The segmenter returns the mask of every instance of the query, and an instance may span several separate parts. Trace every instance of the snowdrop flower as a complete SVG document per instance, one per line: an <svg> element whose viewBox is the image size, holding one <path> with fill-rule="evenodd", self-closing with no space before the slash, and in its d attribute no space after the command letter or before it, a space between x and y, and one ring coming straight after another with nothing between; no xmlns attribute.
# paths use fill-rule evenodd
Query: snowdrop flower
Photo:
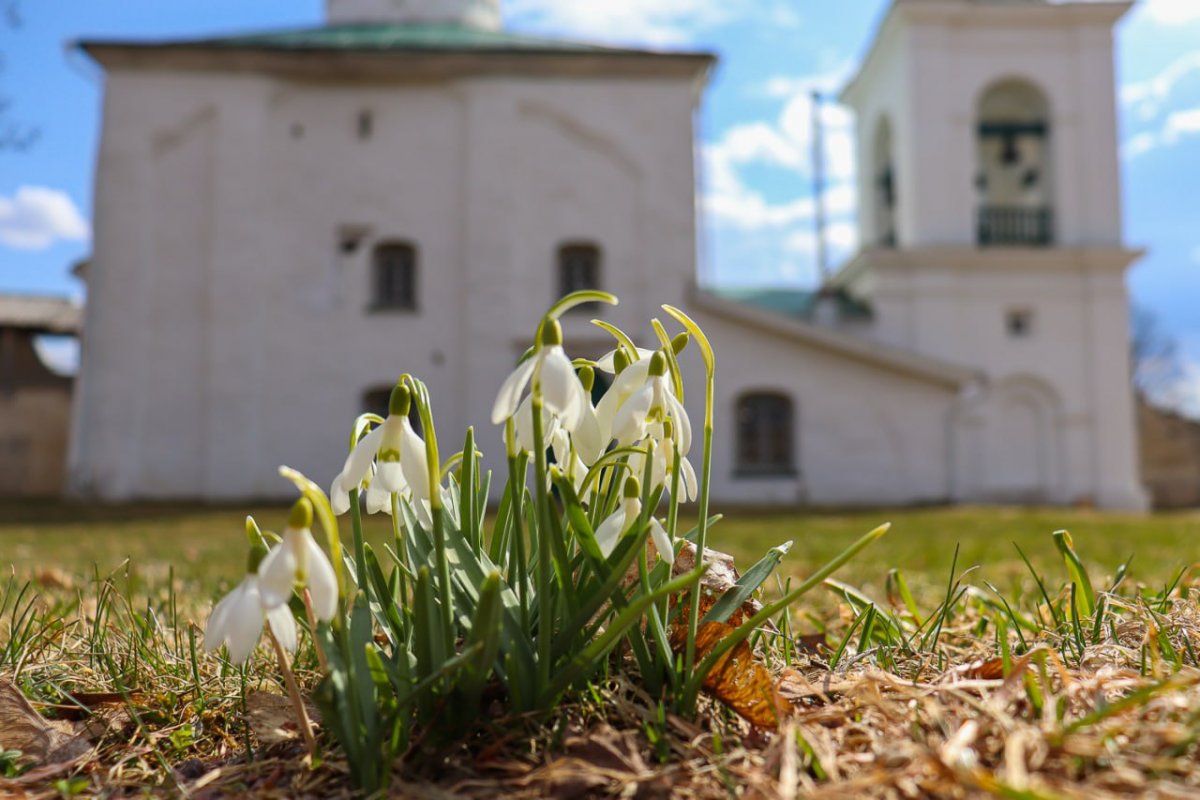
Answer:
<svg viewBox="0 0 1200 800"><path fill-rule="evenodd" d="M612 424L612 433L619 445L627 445L646 437L651 423L659 423L668 418L674 421L674 442L683 456L690 450L692 435L690 421L685 409L675 396L666 375L666 357L659 351L649 361L644 384L630 395L616 412Z"/></svg>
<svg viewBox="0 0 1200 800"><path fill-rule="evenodd" d="M654 452L655 462L652 466L652 473L655 477L655 486L659 485L659 481L664 483L672 472L675 461L675 449L679 447L679 490L680 499L686 502L695 500L699 495L697 473L685 454L685 449L676 442L676 428L673 418L665 418L661 424L661 432L658 438L660 445Z"/></svg>
<svg viewBox="0 0 1200 800"><path fill-rule="evenodd" d="M588 472L588 468L578 454L572 449L571 442L565 430L561 429L556 431L551 439L551 445L555 460L564 475L571 483L578 495ZM579 500L586 504L591 493L590 487L586 492L579 496Z"/></svg>
<svg viewBox="0 0 1200 800"><path fill-rule="evenodd" d="M542 325L537 348L534 354L516 367L503 382L494 404L491 417L494 424L502 424L517 413L524 390L536 373L545 409L555 415L569 432L574 432L580 422L588 398L570 360L563 351L561 325L555 320L547 320Z"/></svg>
<svg viewBox="0 0 1200 800"><path fill-rule="evenodd" d="M398 384L392 391L387 419L356 443L331 487L330 498L334 513L339 515L349 510L349 491L359 487L368 475L374 461L375 471L368 488L369 512L390 506L390 494L410 492L419 517L426 524L430 523L428 508L430 485L424 442L414 430L408 416L411 405L411 394L406 386Z"/></svg>
<svg viewBox="0 0 1200 800"><path fill-rule="evenodd" d="M313 511L311 503L302 497L293 507L280 544L273 548L260 563L258 569L259 588L263 606L269 609L287 605L297 583L310 589L313 611L318 620L329 621L334 617L337 608L338 591L335 573L328 558L312 536L311 529Z"/></svg>
<svg viewBox="0 0 1200 800"><path fill-rule="evenodd" d="M595 363L596 368L609 374L616 374L622 370L618 369L618 353L620 353L622 358L626 359L626 363L620 366L627 366L629 362L627 353L619 347L601 356ZM637 346L636 351L637 361L648 359L653 355L654 351Z"/></svg>
<svg viewBox="0 0 1200 800"><path fill-rule="evenodd" d="M295 650L297 642L296 622L286 604L269 609L264 608L260 591L258 576L255 570L262 555L262 551L252 550L247 573L241 582L215 606L207 622L204 634L204 649L210 652L217 650L224 644L228 646L229 660L236 665L245 662L255 648L261 635L265 618L272 632L283 648L290 652Z"/></svg>
<svg viewBox="0 0 1200 800"><path fill-rule="evenodd" d="M623 497L616 510L600 524L595 533L597 543L604 557L610 557L622 535L635 523L641 512L640 487L638 479L631 476L626 479L623 488Z"/></svg>

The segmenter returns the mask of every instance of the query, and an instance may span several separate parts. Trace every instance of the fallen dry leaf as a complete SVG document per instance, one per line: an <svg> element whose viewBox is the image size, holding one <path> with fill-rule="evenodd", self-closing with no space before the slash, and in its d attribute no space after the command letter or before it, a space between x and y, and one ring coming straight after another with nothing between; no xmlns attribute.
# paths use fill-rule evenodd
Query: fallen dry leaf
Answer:
<svg viewBox="0 0 1200 800"><path fill-rule="evenodd" d="M91 744L65 723L55 723L45 719L36 711L16 686L7 680L0 680L0 748L21 751L24 757L39 764L54 764L74 760L91 750Z"/></svg>
<svg viewBox="0 0 1200 800"><path fill-rule="evenodd" d="M300 739L299 725L290 699L284 695L263 691L256 691L248 693L246 699L248 725L259 741L267 745ZM315 724L319 723L319 713L312 705L305 704L311 721Z"/></svg>

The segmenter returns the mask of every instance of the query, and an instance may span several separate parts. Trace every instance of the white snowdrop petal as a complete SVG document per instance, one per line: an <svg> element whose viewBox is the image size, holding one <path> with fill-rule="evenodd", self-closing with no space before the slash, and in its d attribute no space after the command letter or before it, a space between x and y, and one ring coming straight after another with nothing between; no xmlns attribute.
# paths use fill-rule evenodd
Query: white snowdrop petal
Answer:
<svg viewBox="0 0 1200 800"><path fill-rule="evenodd" d="M297 561L292 548L282 543L272 548L260 564L258 570L258 590L261 595L263 607L269 609L287 603L292 595L296 577Z"/></svg>
<svg viewBox="0 0 1200 800"><path fill-rule="evenodd" d="M376 427L357 442L350 452L338 477L338 482L342 490L347 492L352 489L358 487L366 475L383 439L384 429L382 425Z"/></svg>
<svg viewBox="0 0 1200 800"><path fill-rule="evenodd" d="M286 652L295 652L298 642L296 622L288 606L281 606L265 612L266 619L271 631Z"/></svg>
<svg viewBox="0 0 1200 800"><path fill-rule="evenodd" d="M400 461L385 461L377 463L376 473L369 486L368 491L372 489L388 493L404 491L407 487L406 477Z"/></svg>
<svg viewBox="0 0 1200 800"><path fill-rule="evenodd" d="M611 515L604 520L596 530L595 537L602 554L606 558L610 557L623 531L625 522L625 509L623 505L617 508Z"/></svg>
<svg viewBox="0 0 1200 800"><path fill-rule="evenodd" d="M613 436L619 445L623 446L631 444L644 436L646 428L646 419L651 407L653 392L652 388L648 383L632 395L620 408L613 421Z"/></svg>
<svg viewBox="0 0 1200 800"><path fill-rule="evenodd" d="M584 464L592 465L605 451L609 442L604 438L601 427L595 410L588 401L584 406L579 425L573 431L572 438L576 451Z"/></svg>
<svg viewBox="0 0 1200 800"><path fill-rule="evenodd" d="M381 513L391 514L391 493L387 490L379 486L376 482L372 482L368 487L366 494L366 509L368 514Z"/></svg>
<svg viewBox="0 0 1200 800"><path fill-rule="evenodd" d="M657 518L652 517L650 521L650 531L656 548L660 556L669 564L673 564L674 560L674 553L673 544L669 535Z"/></svg>
<svg viewBox="0 0 1200 800"><path fill-rule="evenodd" d="M406 417L402 422L401 443L400 452L401 464L406 482L411 490L414 501L427 500L430 496L430 479L426 455L425 442L415 433Z"/></svg>
<svg viewBox="0 0 1200 800"><path fill-rule="evenodd" d="M697 475L693 466L685 456L680 463L682 482L685 490L682 499L687 502L693 501L697 499L699 495Z"/></svg>
<svg viewBox="0 0 1200 800"><path fill-rule="evenodd" d="M338 598L336 578L333 567L325 553L310 536L307 543L309 567L308 586L315 616L321 621L330 621L336 613Z"/></svg>
<svg viewBox="0 0 1200 800"><path fill-rule="evenodd" d="M501 424L515 413L524 390L529 381L537 360L536 356L528 359L516 367L503 382L493 407L491 417L493 424Z"/></svg>
<svg viewBox="0 0 1200 800"><path fill-rule="evenodd" d="M244 663L255 648L262 633L264 617L258 590L252 582L245 585L245 589L241 594L237 603L231 610L228 625L227 643L230 661L236 664Z"/></svg>
<svg viewBox="0 0 1200 800"><path fill-rule="evenodd" d="M344 474L339 474L334 480L330 489L330 501L333 512L336 516L340 516L348 511L350 506L348 491L343 488Z"/></svg>
<svg viewBox="0 0 1200 800"><path fill-rule="evenodd" d="M241 593L245 579L217 603L210 615L206 625L203 644L205 650L211 652L219 649L224 642L227 634L228 618L232 607L236 602Z"/></svg>

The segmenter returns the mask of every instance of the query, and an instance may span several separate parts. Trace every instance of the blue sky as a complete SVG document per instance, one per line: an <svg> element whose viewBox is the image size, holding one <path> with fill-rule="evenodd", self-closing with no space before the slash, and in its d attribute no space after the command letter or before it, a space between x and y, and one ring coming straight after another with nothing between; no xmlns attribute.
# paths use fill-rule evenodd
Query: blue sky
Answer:
<svg viewBox="0 0 1200 800"><path fill-rule="evenodd" d="M703 223L702 266L706 279L717 282L811 284L816 276L810 183L810 89L834 90L845 80L862 54L886 0L504 0L506 23L511 29L594 40L713 50L722 61L707 93L701 123ZM19 0L20 26L0 26L0 96L9 102L0 119L0 135L39 130L32 147L0 149L0 292L36 292L82 296L82 287L68 274L71 263L87 254L92 179L103 77L97 67L66 44L85 37L161 38L318 24L322 16L321 0ZM1150 251L1129 275L1135 301L1152 309L1182 345L1192 365L1182 390L1200 410L1200 127L1200 0L1142 0L1118 28L1117 45L1126 242ZM835 261L854 250L851 138L853 121L842 109L824 109L831 242Z"/></svg>

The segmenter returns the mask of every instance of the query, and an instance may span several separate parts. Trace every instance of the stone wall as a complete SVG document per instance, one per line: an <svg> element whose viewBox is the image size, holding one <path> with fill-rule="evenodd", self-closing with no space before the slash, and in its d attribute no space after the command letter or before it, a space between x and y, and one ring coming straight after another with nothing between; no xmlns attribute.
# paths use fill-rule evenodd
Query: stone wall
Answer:
<svg viewBox="0 0 1200 800"><path fill-rule="evenodd" d="M1142 479L1150 493L1154 508L1173 508L1200 507L1200 422L1148 404L1143 398L1138 401L1138 419L1140 432Z"/></svg>
<svg viewBox="0 0 1200 800"><path fill-rule="evenodd" d="M53 374L42 364L33 347L33 334L29 331L0 328L0 495L9 497L56 496L62 492L71 409L72 379Z"/></svg>

